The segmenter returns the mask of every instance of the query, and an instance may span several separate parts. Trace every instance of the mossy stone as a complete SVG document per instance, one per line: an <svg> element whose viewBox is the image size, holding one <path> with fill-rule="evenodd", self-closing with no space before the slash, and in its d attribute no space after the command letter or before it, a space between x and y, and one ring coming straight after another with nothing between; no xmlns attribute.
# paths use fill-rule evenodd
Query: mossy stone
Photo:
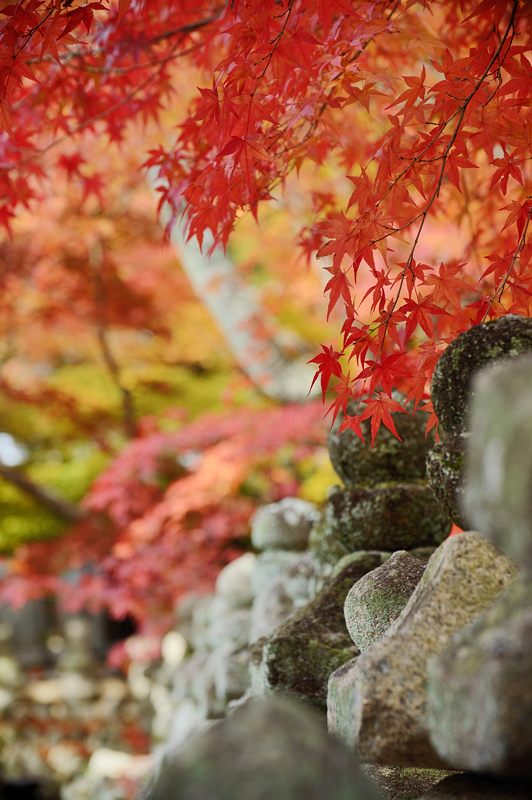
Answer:
<svg viewBox="0 0 532 800"><path fill-rule="evenodd" d="M377 552L362 552L312 601L297 611L269 637L258 641L252 646L252 688L255 693L283 692L288 693L322 708L326 705L328 677L332 672L359 653L346 630L343 609L346 595L353 584L369 571L381 565L388 555Z"/></svg>
<svg viewBox="0 0 532 800"><path fill-rule="evenodd" d="M530 680L532 673L532 585L529 576L522 576L513 582L495 604L455 636L448 646L430 666L428 674L428 721L432 742L442 757L457 769L467 769L507 777L532 778L532 686Z"/></svg>
<svg viewBox="0 0 532 800"><path fill-rule="evenodd" d="M464 529L469 527L462 509L464 489L464 463L468 434L462 433L435 444L429 451L427 455L427 480L434 495L444 511L454 523Z"/></svg>
<svg viewBox="0 0 532 800"><path fill-rule="evenodd" d="M349 670L331 675L329 682L328 717L331 732L356 749L363 761L386 765L444 768L448 765L431 744L426 717L427 693L427 669L430 659L442 653L455 633L490 606L515 577L517 567L482 536L474 532L466 532L446 540L432 556L417 586L400 615L382 638L358 656Z"/></svg>
<svg viewBox="0 0 532 800"><path fill-rule="evenodd" d="M407 481L425 478L425 459L432 440L425 434L426 414L419 412L412 413L396 413L392 414L401 442L385 426L381 427L375 444L372 448L368 443L371 439L370 423L367 419L361 423L366 440L365 444L349 429L339 432L341 417L336 422L328 436L328 451L334 469L343 482L348 486L357 485L373 486L380 483L390 481Z"/></svg>
<svg viewBox="0 0 532 800"><path fill-rule="evenodd" d="M369 550L392 551L417 547L438 545L444 540L450 530L450 521L446 514L441 510L428 485L422 481L406 483L394 482L373 487L331 488L322 520L313 531L310 538L310 548L319 562L327 564L334 564L346 555L358 550Z"/></svg>
<svg viewBox="0 0 532 800"><path fill-rule="evenodd" d="M422 576L426 566L424 562L404 551L396 551L385 563L368 573L352 586L345 600L344 611L346 626L351 637L358 649L362 652L383 636L386 631L402 611Z"/></svg>
<svg viewBox="0 0 532 800"><path fill-rule="evenodd" d="M513 357L532 351L532 318L513 315L509 315L501 318L477 325L460 335L449 345L436 365L433 377L431 391L432 401L442 429L445 434L456 435L468 428L467 411L472 391L472 378L478 370L496 360Z"/></svg>

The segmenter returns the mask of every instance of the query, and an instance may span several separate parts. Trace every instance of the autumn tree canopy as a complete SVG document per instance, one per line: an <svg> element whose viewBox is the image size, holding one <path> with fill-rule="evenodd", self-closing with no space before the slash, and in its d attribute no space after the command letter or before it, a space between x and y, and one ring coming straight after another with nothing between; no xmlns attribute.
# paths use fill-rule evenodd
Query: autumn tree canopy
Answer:
<svg viewBox="0 0 532 800"><path fill-rule="evenodd" d="M525 166L530 154L530 5L524 0L448 0L353 2L346 0L234 0L228 3L181 0L120 0L116 2L32 0L2 3L1 114L2 118L1 223L7 228L18 209L40 199L53 166L66 172L86 196L103 196L108 176L92 171L81 146L87 131L125 143L132 119L162 119L164 109L178 101L181 71L191 63L200 81L172 141L139 154L139 163L157 168L164 183L159 191L178 216L184 212L191 237L212 233L215 244L226 245L239 215L249 209L254 215L290 173L310 161L336 160L346 175L335 194L314 192L311 224L298 235L305 252L327 259L329 311L340 303L344 316L341 344L325 345L316 360L324 390L332 376L337 377L335 409L343 408L350 397L359 398L358 411L348 423L358 432L361 419L371 417L375 432L397 406L389 393L399 385L416 404L426 398L426 384L442 347L460 331L481 320L510 312L528 314L531 284L527 238L532 204ZM423 257L423 240L432 225L445 222L457 243L452 257L429 261ZM60 143L69 140L72 151L55 156ZM357 288L362 273L370 279L364 295Z"/></svg>
<svg viewBox="0 0 532 800"><path fill-rule="evenodd" d="M270 208L285 207L291 222L284 234L314 274L325 275L323 316L333 323L310 354L322 392L332 398L331 418L351 405L343 423L361 436L361 421L370 420L373 439L382 423L395 431L392 412L402 412L395 390L428 413L428 428L436 423L427 393L434 365L447 343L473 324L509 313L529 315L532 289L529 233L531 213L530 156L532 131L530 45L532 6L525 0L61 0L4 0L0 5L0 221L4 256L0 282L9 312L31 271L33 296L23 305L27 314L38 307L42 328L60 312L77 337L81 316L73 301L82 294L82 312L95 325L110 380L121 397L123 435L142 438L110 465L86 501L86 510L106 510L121 530L118 550L107 563L108 584L140 562L153 568L172 551L176 529L214 514L213 535L227 543L228 517L219 518L205 498L201 476L162 476L198 493L189 507L173 492L152 515L149 497L139 512L128 505L151 447L164 456L166 444L156 437L150 445L131 407L130 389L108 340L108 327L119 325L123 335L141 325L149 336L170 325L170 303L188 292L155 258L158 291L143 271L143 283L126 279L110 246L104 214L112 198L131 192L120 183L126 165L132 182L148 180L159 196L159 208L170 235L180 232L201 244L205 252L230 250L250 211L260 224ZM49 265L36 274L32 248L39 232L30 230L28 249L17 223L28 210L47 221L73 213L88 219L67 242L66 226L60 240L67 270L56 272ZM232 446L241 464L252 465L253 420L243 417L232 431ZM275 443L259 442L265 453L289 440L288 428L318 442L313 409L299 431L288 409ZM175 435L201 449L220 446L225 424L212 423L212 441L201 427ZM292 263L282 251L274 268L280 287L304 293ZM112 220L122 239L154 236L125 220L122 209ZM243 529L251 509L245 503L231 506L237 530ZM92 416L87 426L111 457L113 448ZM40 400L74 413L61 392L56 390ZM60 185L69 201L59 212L54 197ZM39 561L38 551L19 562L20 571ZM28 399L4 379L3 391ZM104 319L97 300L111 298ZM25 346L43 347L39 332ZM286 189L296 184L300 193L290 201ZM159 537L157 559L147 545Z"/></svg>

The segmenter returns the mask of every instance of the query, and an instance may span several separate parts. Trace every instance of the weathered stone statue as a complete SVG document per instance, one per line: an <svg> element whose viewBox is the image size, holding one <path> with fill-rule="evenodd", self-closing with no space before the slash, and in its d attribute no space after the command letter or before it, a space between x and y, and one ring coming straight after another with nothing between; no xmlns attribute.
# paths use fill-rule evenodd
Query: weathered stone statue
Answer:
<svg viewBox="0 0 532 800"><path fill-rule="evenodd" d="M426 717L426 677L428 660L443 650L452 634L489 606L514 577L516 570L512 562L501 554L478 533L468 532L446 540L431 557L420 581L401 613L382 638L365 650L351 665L333 674L329 682L328 715L330 731L356 749L362 760L378 764L442 768L446 763L434 750L429 739Z"/></svg>
<svg viewBox="0 0 532 800"><path fill-rule="evenodd" d="M416 552L425 547L429 547L429 554L448 532L451 523L440 511L424 479L426 445L424 414L400 414L395 415L402 443L385 430L374 449L365 445L348 430L341 433L336 429L329 436L329 449L333 465L348 485L344 488L334 487L330 494L322 520L310 531L310 550L317 568L317 595L296 610L268 636L261 637L253 647L252 688L255 693L287 692L325 709L329 674L360 653L357 645L346 628L343 609L347 593L359 579L384 563L395 549L406 548ZM253 616L267 603L273 608L276 600L285 596L290 585L287 571L283 577L283 585L270 585L269 593L256 600ZM268 564L274 552L270 550L258 556L258 564ZM261 523L259 536L253 533L254 544L264 546ZM263 518L269 520L270 511L257 514L253 528ZM288 553L279 552L277 558L286 560ZM384 612L380 627L386 627ZM406 555L422 565L419 559Z"/></svg>
<svg viewBox="0 0 532 800"><path fill-rule="evenodd" d="M461 334L449 345L436 365L432 383L431 394L434 407L439 420L439 430L442 441L434 445L427 455L427 475L431 488L445 510L457 525L465 529L470 526L462 508L463 492L463 462L469 434L468 403L474 391L473 380L476 373L482 368L496 361L509 359L532 351L532 319L514 315L508 316L478 325Z"/></svg>
<svg viewBox="0 0 532 800"><path fill-rule="evenodd" d="M532 355L495 365L479 374L473 385L470 444L467 460L465 505L468 516L482 533L521 565L521 574L492 607L457 635L430 667L428 690L428 718L433 745L442 758L454 767L512 777L532 777L532 384Z"/></svg>
<svg viewBox="0 0 532 800"><path fill-rule="evenodd" d="M378 800L378 794L363 774L350 753L328 736L320 718L311 710L287 698L276 697L265 700L254 698L235 710L227 720L217 723L206 732L194 739L178 753L169 754L162 763L158 774L142 796L144 800L279 800Z"/></svg>
<svg viewBox="0 0 532 800"><path fill-rule="evenodd" d="M360 550L378 550L390 552L395 550L438 545L448 533L449 521L434 499L425 479L425 461L429 443L425 436L425 415L419 412L414 414L395 414L394 419L401 441L385 428L381 430L373 448L364 443L349 430L338 433L338 424L330 434L328 444L332 464L346 486L331 489L322 520L311 532L310 548L325 570L347 554ZM366 421L361 424L368 441L370 432Z"/></svg>

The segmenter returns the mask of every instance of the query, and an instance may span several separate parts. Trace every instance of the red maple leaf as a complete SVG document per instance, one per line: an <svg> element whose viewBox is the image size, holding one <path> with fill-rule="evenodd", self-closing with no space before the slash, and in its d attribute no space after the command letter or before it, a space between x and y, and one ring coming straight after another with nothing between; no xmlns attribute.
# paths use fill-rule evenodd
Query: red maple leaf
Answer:
<svg viewBox="0 0 532 800"><path fill-rule="evenodd" d="M309 392L318 378L320 378L321 387L323 400L325 400L325 394L330 380L333 375L340 378L342 374L341 367L339 363L339 359L342 354L334 350L333 346L321 345L322 349L322 353L309 360L308 363L317 363L318 369L313 378Z"/></svg>
<svg viewBox="0 0 532 800"><path fill-rule="evenodd" d="M390 430L397 439L401 440L392 417L392 412L406 413L404 409L397 401L381 392L366 401L366 406L360 418L361 420L370 419L371 423L371 442L373 446L380 427L382 423Z"/></svg>

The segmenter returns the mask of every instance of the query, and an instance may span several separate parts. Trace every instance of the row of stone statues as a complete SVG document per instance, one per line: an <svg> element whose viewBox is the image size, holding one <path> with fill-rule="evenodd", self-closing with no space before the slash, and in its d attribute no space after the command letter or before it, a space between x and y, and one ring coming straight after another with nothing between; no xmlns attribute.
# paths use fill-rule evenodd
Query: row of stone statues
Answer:
<svg viewBox="0 0 532 800"><path fill-rule="evenodd" d="M258 554L246 554L221 572L214 595L182 607L182 628L195 651L173 677L174 733L163 752L161 767L143 793L150 800L261 800L265 799L396 800L529 800L532 796L532 683L532 320L511 316L472 328L448 347L436 370L432 397L440 421L442 442L433 446L425 439L423 414L396 415L402 443L387 434L370 450L348 431L330 434L330 458L344 485L333 488L321 516L310 506L292 498L261 510L253 522L252 541ZM468 529L447 539L451 516ZM183 724L187 702L197 716ZM430 491L424 472L428 454L429 478L438 499Z"/></svg>

